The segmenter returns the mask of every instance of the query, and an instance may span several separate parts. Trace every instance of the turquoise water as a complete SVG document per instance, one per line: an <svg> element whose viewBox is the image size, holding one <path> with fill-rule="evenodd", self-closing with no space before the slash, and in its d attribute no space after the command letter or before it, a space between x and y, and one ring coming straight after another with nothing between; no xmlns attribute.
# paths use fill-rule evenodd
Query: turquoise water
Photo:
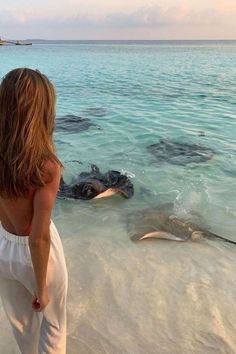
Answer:
<svg viewBox="0 0 236 354"><path fill-rule="evenodd" d="M40 70L50 78L57 90L57 119L63 119L63 115L70 114L88 118L101 128L93 127L81 133L68 133L57 131L55 137L58 154L65 166L64 175L67 183L80 172L88 169L90 164L95 164L104 172L110 169L126 172L134 182L135 194L129 201L119 197L87 202L67 200L58 200L53 217L62 235L69 269L70 285L68 304L69 318L68 353L127 353L131 354L152 353L172 353L178 342L178 353L189 353L194 346L196 353L215 353L215 348L219 348L219 334L214 336L215 326L206 329L208 319L215 315L221 333L219 353L233 353L236 349L236 342L231 335L232 328L223 321L225 317L235 320L236 315L231 310L229 305L235 301L233 290L235 279L233 272L235 251L220 244L191 245L160 242L137 245L132 244L127 234L125 216L128 212L173 202L173 212L183 218L195 213L203 226L223 236L236 240L236 191L234 187L236 174L236 42L121 42L62 42L36 43L31 47L4 46L0 48L0 76L17 67L29 67ZM190 163L186 166L157 161L147 150L148 145L157 143L161 139L202 145L215 151L213 158L203 163ZM172 323L173 307L183 313L180 295L187 308L184 325L179 317ZM197 303L198 320L209 335L205 337L190 313ZM225 276L229 282L223 295L227 297L228 308L222 305L222 290L220 284ZM211 292L216 299L212 308L208 297ZM171 298L166 284L172 282ZM175 280L169 278L171 273L176 271ZM209 311L209 317L204 318L205 311ZM218 274L214 275L213 264ZM178 275L185 284L178 281ZM195 280L189 278L190 273Z"/></svg>

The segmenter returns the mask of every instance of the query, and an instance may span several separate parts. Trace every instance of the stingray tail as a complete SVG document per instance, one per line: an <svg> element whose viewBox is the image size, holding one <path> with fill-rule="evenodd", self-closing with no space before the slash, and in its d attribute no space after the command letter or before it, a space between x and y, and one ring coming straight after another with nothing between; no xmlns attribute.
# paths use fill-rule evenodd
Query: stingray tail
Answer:
<svg viewBox="0 0 236 354"><path fill-rule="evenodd" d="M230 243L236 245L236 241L231 240L221 236L215 234L210 232L205 233L204 231L205 236L209 238L216 238L224 242Z"/></svg>
<svg viewBox="0 0 236 354"><path fill-rule="evenodd" d="M91 172L94 173L100 173L100 171L98 167L99 166L94 165L96 164L91 164Z"/></svg>

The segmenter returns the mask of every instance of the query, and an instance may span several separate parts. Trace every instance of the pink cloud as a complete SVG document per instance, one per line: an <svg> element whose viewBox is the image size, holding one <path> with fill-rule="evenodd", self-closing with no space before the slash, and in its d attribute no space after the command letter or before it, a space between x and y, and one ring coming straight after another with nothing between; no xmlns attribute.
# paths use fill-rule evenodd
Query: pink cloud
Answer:
<svg viewBox="0 0 236 354"><path fill-rule="evenodd" d="M190 6L184 5L177 6L164 9L156 5L142 7L130 14L124 13L114 13L107 15L106 20L107 24L114 26L118 26L125 25L129 27L155 26L186 25L211 25L223 22L221 16L219 12L213 8L210 8L202 10L193 10Z"/></svg>

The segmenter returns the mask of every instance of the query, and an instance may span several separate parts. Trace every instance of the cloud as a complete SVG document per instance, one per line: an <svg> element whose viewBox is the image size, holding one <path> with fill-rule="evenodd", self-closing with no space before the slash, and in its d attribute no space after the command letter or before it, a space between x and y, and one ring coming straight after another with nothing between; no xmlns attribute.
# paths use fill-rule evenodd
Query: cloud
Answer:
<svg viewBox="0 0 236 354"><path fill-rule="evenodd" d="M109 14L99 15L89 14L86 12L78 11L73 15L64 15L54 14L40 13L33 10L11 11L3 11L0 15L0 24L26 24L41 23L50 24L56 27L60 25L71 27L73 26L82 27L98 27L114 27L112 28L123 27L129 28L138 27L147 27L170 26L175 25L182 26L205 25L210 25L221 24L227 16L220 11L220 5L216 8L211 8L199 10L195 10L189 6L185 5L174 6L165 8L155 4L153 5L140 7L132 12L114 12Z"/></svg>
<svg viewBox="0 0 236 354"><path fill-rule="evenodd" d="M15 10L2 10L0 13L0 25L14 25L23 24L27 22L31 19L34 14L33 12L29 10L20 12Z"/></svg>
<svg viewBox="0 0 236 354"><path fill-rule="evenodd" d="M208 1L208 9L206 5L198 6L192 2L188 1L175 6L162 5L154 3L151 5L133 7L128 10L124 11L115 10L110 7L107 11L96 11L93 9L89 10L81 5L75 6L79 0L69 0L74 7L61 12L63 0L58 0L61 6L59 9L55 8L55 11L43 4L42 8L24 7L20 10L15 8L3 8L0 14L1 35L10 38L15 38L16 34L19 36L54 38L130 38L190 38L194 32L194 38L232 38L236 36L236 25L235 21L236 9L236 0L216 0ZM88 0L90 4L94 0Z"/></svg>
<svg viewBox="0 0 236 354"><path fill-rule="evenodd" d="M166 26L177 25L182 26L191 25L211 25L218 24L222 22L222 18L219 12L214 9L194 10L189 7L184 6L180 6L170 7L166 9L161 8L157 5L153 5L140 8L132 13L128 14L120 12L107 15L106 18L105 23L110 26L114 26L118 27L122 26L131 27L147 27Z"/></svg>
<svg viewBox="0 0 236 354"><path fill-rule="evenodd" d="M0 12L0 24L3 25L10 23L14 23L14 22L18 21L17 16L13 11L9 11L5 10Z"/></svg>

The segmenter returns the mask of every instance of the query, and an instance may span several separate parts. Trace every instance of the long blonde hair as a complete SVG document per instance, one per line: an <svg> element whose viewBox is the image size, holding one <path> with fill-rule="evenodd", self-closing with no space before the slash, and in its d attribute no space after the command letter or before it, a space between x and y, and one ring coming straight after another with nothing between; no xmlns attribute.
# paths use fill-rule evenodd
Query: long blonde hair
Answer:
<svg viewBox="0 0 236 354"><path fill-rule="evenodd" d="M36 189L41 187L49 181L44 166L45 162L49 160L62 166L59 160L56 156L52 136L54 130L55 120L55 103L56 97L54 87L47 77L36 70L25 68L19 68L11 71L4 77L0 85L0 194L10 198L25 197L31 188Z"/></svg>

